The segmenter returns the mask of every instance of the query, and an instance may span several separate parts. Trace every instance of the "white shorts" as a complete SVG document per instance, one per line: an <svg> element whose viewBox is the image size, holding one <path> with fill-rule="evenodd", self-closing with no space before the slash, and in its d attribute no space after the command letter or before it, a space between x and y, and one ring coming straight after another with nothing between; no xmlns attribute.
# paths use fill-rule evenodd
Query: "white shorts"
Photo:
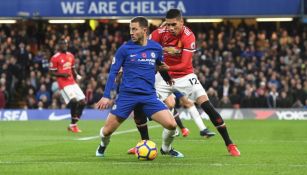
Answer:
<svg viewBox="0 0 307 175"><path fill-rule="evenodd" d="M63 98L66 104L68 104L70 101L71 100L75 98L78 101L85 99L85 95L84 94L80 88L77 84L74 84L66 86L60 91Z"/></svg>
<svg viewBox="0 0 307 175"><path fill-rule="evenodd" d="M173 86L169 86L163 79L159 72L158 74L157 72L156 77L155 87L157 91L158 97L163 101L170 95L174 92L177 91L181 93L185 96L194 101L199 97L203 95L207 95L207 94L197 77L194 73L186 75L186 76L174 79L175 83Z"/></svg>

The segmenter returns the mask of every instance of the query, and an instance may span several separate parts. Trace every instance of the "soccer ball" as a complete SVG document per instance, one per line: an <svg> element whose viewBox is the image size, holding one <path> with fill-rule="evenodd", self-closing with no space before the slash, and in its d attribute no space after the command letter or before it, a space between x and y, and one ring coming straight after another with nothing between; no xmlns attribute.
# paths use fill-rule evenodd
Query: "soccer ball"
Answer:
<svg viewBox="0 0 307 175"><path fill-rule="evenodd" d="M147 140L142 140L138 142L136 146L136 154L135 152L136 157L140 160L153 160L157 157L157 153L158 153L156 145L153 141Z"/></svg>

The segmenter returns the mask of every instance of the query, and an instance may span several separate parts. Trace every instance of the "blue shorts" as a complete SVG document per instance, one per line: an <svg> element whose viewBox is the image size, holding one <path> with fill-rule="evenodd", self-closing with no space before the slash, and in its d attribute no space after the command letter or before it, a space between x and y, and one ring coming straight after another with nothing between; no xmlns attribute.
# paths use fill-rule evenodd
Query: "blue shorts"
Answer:
<svg viewBox="0 0 307 175"><path fill-rule="evenodd" d="M183 94L178 91L173 92L174 96L175 94L176 99L178 99L178 100L185 95L183 95Z"/></svg>
<svg viewBox="0 0 307 175"><path fill-rule="evenodd" d="M110 112L115 115L119 117L124 119L128 118L130 114L134 109L137 105L142 105L143 109L143 111L148 118L150 119L153 114L162 110L168 109L166 105L158 98L156 94L148 95L144 95L128 93L119 93L119 94Z"/></svg>

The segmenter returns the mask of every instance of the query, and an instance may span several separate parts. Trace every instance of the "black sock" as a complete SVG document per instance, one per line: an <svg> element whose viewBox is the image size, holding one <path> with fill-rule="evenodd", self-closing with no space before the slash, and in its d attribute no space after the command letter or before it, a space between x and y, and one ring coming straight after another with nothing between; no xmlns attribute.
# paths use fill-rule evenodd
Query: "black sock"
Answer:
<svg viewBox="0 0 307 175"><path fill-rule="evenodd" d="M72 116L71 120L71 124L76 124L79 120L79 118L77 117Z"/></svg>
<svg viewBox="0 0 307 175"><path fill-rule="evenodd" d="M77 109L78 105L77 101L73 99L74 100L71 100L69 104L70 106L71 120L71 124L76 124L78 122L79 118L78 114L77 113Z"/></svg>
<svg viewBox="0 0 307 175"><path fill-rule="evenodd" d="M76 113L79 119L80 119L83 111L85 107L85 101L83 100L79 101L78 101L76 109Z"/></svg>
<svg viewBox="0 0 307 175"><path fill-rule="evenodd" d="M181 129L185 128L179 116L179 114L175 108L174 107L174 111L173 114L176 122L179 128Z"/></svg>
<svg viewBox="0 0 307 175"><path fill-rule="evenodd" d="M142 140L149 140L148 128L146 122L145 124L139 125L137 125L138 130L140 134Z"/></svg>
<svg viewBox="0 0 307 175"><path fill-rule="evenodd" d="M230 138L225 124L221 116L220 115L214 108L210 102L211 101L207 101L203 103L202 102L201 106L203 110L207 113L211 121L217 129L220 134L222 137L226 145L226 146L233 143L232 142Z"/></svg>
<svg viewBox="0 0 307 175"><path fill-rule="evenodd" d="M220 133L223 138L223 139L225 143L227 147L228 145L233 143L229 136L225 123L223 126L217 127L218 132Z"/></svg>

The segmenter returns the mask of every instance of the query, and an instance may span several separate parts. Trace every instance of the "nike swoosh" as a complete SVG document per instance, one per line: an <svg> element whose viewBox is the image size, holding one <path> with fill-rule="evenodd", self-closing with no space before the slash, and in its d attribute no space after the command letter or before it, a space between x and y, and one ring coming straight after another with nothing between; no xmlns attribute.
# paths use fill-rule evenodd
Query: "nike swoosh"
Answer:
<svg viewBox="0 0 307 175"><path fill-rule="evenodd" d="M131 54L130 57L135 57L137 55L135 54Z"/></svg>
<svg viewBox="0 0 307 175"><path fill-rule="evenodd" d="M56 115L55 114L53 111L49 116L49 120L57 121L58 120L63 120L71 117L71 115L70 114Z"/></svg>

